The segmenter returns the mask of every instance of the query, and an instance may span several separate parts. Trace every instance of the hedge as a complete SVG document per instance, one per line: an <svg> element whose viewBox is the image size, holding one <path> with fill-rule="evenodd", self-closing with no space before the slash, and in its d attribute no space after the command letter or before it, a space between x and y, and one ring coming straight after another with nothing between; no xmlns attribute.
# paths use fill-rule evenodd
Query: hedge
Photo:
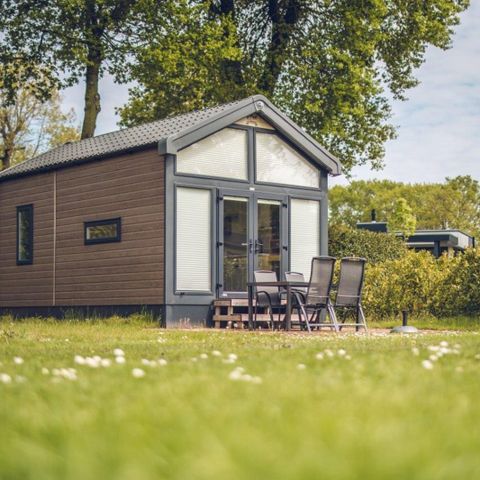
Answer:
<svg viewBox="0 0 480 480"><path fill-rule="evenodd" d="M367 266L363 299L363 303L367 316L373 319L397 316L401 310L407 310L414 315L433 315L439 317L458 315L475 315L480 314L480 249L469 249L463 254L453 257L444 256L437 260L427 252L419 252L409 251L403 257Z"/></svg>
<svg viewBox="0 0 480 480"><path fill-rule="evenodd" d="M353 229L343 225L332 225L329 230L329 254L335 257L340 258L350 256L356 256L366 258L370 264L374 264L404 257L407 252L407 249L404 242L391 234L381 233L377 233L365 230Z"/></svg>

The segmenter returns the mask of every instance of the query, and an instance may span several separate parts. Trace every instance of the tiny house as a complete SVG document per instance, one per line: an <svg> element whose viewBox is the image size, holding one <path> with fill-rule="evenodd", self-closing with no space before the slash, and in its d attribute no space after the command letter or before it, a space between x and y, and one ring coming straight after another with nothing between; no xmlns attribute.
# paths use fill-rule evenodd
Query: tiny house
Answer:
<svg viewBox="0 0 480 480"><path fill-rule="evenodd" d="M308 276L312 256L327 253L328 175L339 175L341 167L338 160L263 96L256 95L243 100L106 134L61 146L0 173L0 314L63 316L66 311L79 310L104 314L150 310L161 315L168 327L180 324L204 325L214 299L246 296L246 281L252 280L254 269L275 270L281 279L285 271L299 271Z"/></svg>

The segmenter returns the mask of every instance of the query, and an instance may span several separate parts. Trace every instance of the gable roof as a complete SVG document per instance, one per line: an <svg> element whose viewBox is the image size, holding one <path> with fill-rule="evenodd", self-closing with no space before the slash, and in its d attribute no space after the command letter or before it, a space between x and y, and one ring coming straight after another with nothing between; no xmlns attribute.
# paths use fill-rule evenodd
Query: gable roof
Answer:
<svg viewBox="0 0 480 480"><path fill-rule="evenodd" d="M65 167L74 164L158 145L159 155L176 154L178 150L215 132L249 115L255 113L263 117L291 141L320 167L335 175L341 174L341 166L339 161L264 97L260 95L255 95L245 99L144 124L112 132L60 146L38 156L0 172L0 181L10 178L32 174L38 172Z"/></svg>

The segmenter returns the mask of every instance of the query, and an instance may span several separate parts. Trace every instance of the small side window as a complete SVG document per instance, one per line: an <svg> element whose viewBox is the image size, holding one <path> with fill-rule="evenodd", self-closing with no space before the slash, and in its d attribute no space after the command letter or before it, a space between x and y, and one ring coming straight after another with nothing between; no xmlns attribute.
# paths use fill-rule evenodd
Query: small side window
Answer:
<svg viewBox="0 0 480 480"><path fill-rule="evenodd" d="M17 246L16 251L17 255L17 265L28 265L33 263L33 231L34 227L33 222L33 205L25 205L17 207Z"/></svg>
<svg viewBox="0 0 480 480"><path fill-rule="evenodd" d="M106 220L92 221L84 223L84 239L85 245L98 244L100 243L121 242L121 218L115 218Z"/></svg>

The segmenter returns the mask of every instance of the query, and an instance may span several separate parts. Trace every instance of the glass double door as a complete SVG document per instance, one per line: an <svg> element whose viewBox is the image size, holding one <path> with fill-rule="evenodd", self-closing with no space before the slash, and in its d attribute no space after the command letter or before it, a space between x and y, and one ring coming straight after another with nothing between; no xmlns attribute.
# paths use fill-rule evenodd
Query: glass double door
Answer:
<svg viewBox="0 0 480 480"><path fill-rule="evenodd" d="M276 272L278 278L282 279L287 260L288 251L286 226L288 217L286 197L280 196L252 193L248 194L236 194L232 191L225 191L220 193L219 200L218 262L219 270L219 279L218 290L219 296L246 296L247 282L253 280L253 270L271 270Z"/></svg>

